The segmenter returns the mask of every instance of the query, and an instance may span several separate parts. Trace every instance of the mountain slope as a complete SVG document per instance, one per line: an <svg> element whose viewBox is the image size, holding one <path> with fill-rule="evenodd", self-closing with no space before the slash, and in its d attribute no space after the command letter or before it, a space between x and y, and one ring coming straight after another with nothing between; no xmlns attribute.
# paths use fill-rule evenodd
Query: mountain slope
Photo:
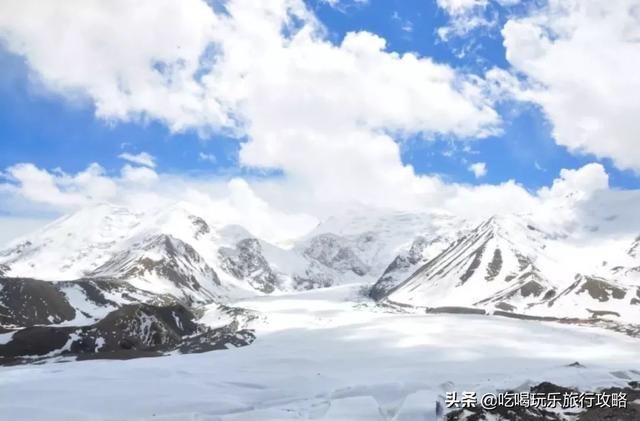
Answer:
<svg viewBox="0 0 640 421"><path fill-rule="evenodd" d="M398 255L394 259L385 270L382 275L372 287L369 292L369 296L375 300L381 299L390 291L406 279L420 267L439 254L453 238L449 236L439 236L431 238L420 235L414 239L409 250L403 251Z"/></svg>
<svg viewBox="0 0 640 421"><path fill-rule="evenodd" d="M565 233L550 233L540 230L525 217L512 215L491 217L452 243L441 253L426 263L403 282L374 298L389 303L419 307L475 307L489 312L500 311L539 316L579 318L610 317L626 322L637 323L640 319L640 285L606 271L606 262L585 260L580 254L581 248L567 240ZM405 264L418 259L409 254L398 258L393 263ZM384 275L372 289L383 288L387 281ZM615 255L609 249L600 255ZM604 272L607 276L583 274ZM620 252L618 256L622 261L627 258ZM619 265L614 271L625 271Z"/></svg>
<svg viewBox="0 0 640 421"><path fill-rule="evenodd" d="M576 317L587 318L597 316L611 316L633 322L640 322L640 287L626 285L613 280L592 276L576 275L576 281L553 298L531 307L531 313L567 317Z"/></svg>
<svg viewBox="0 0 640 421"><path fill-rule="evenodd" d="M452 215L430 212L417 213L397 212L355 208L328 219L295 245L294 250L308 262L303 270L293 270L296 284L306 288L348 283L373 283L384 274L389 277L388 288L404 280L407 274L402 271L399 264L395 269L390 270L390 263L400 254L413 253L414 263L408 263L411 268L436 254L460 233L466 226L466 222Z"/></svg>
<svg viewBox="0 0 640 421"><path fill-rule="evenodd" d="M15 241L8 249L0 253L0 262L5 276L26 277L55 281L83 278L109 278L127 281L142 289L162 294L171 293L177 298L209 303L215 299L224 300L232 296L256 292L244 279L238 279L227 274L221 267L217 250L251 235L245 231L239 239L222 225L206 220L199 210L188 204L180 203L158 211L145 213L134 213L123 208L105 204L88 207L55 222L32 234Z"/></svg>
<svg viewBox="0 0 640 421"><path fill-rule="evenodd" d="M540 265L553 266L553 261L544 252L546 235L527 222L516 217L493 217L483 223L451 244L448 248L427 263L408 279L389 292L385 297L392 301L410 305L429 306L464 306L481 305L499 308L523 310L527 305L544 297L551 297L557 292L554 283L548 279L551 274L541 272Z"/></svg>
<svg viewBox="0 0 640 421"><path fill-rule="evenodd" d="M84 272L92 270L104 263L111 257L112 251L119 243L128 238L139 228L143 219L142 214L132 212L125 208L108 204L100 204L84 208L72 214L63 217L32 233L12 242L7 249L0 251L0 263L6 267L4 276L22 276L48 280L73 279L82 277Z"/></svg>
<svg viewBox="0 0 640 421"><path fill-rule="evenodd" d="M220 296L220 281L216 273L190 245L169 235L162 234L156 236L148 237L132 243L129 247L115 254L106 262L91 272L85 275L90 278L111 278L126 281L140 289L160 294L169 294L177 298L184 299L189 303L194 302L206 303L211 302Z"/></svg>

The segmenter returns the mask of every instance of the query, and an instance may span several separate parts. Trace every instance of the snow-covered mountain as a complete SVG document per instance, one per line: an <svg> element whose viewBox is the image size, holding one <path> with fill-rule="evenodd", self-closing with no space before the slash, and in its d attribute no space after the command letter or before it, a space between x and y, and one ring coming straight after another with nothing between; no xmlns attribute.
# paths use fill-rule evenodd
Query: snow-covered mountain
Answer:
<svg viewBox="0 0 640 421"><path fill-rule="evenodd" d="M216 219L215 209L203 209L188 203L179 203L163 209L142 213L105 203L80 210L10 244L9 248L0 252L0 327L11 331L36 330L34 334L14 335L22 345L11 344L12 357L38 349L39 355L98 349L111 352L121 344L132 345L120 336L94 334L109 320L127 331L140 332L141 322L156 330L160 343L133 342L135 350L147 352L199 349L204 342L189 337L218 338L218 347L225 343L245 344L252 340L250 333L242 331L250 318L244 309L231 307L236 301L253 297L350 284L368 286L368 296L382 303L420 308L473 307L491 313L495 311L560 318L610 318L627 323L640 321L640 239L584 242L576 233L545 229L526 217L513 215L495 216L476 226L456 216L434 212L410 213L355 208L321 222L313 231L283 247L256 237L244 227ZM216 325L216 333L197 324L203 309L213 305L225 310L224 324ZM166 325L162 316L184 307L188 320L198 326L192 330ZM56 347L40 347L37 342L55 336Z"/></svg>
<svg viewBox="0 0 640 421"><path fill-rule="evenodd" d="M224 299L235 294L271 293L276 290L303 289L354 282L372 282L380 277L392 259L416 241L425 241L423 258L427 258L453 238L461 222L453 216L427 213L417 214L356 209L328 219L286 249L257 238L243 227L216 220L215 210L201 209L187 203L179 203L166 209L147 213L137 213L121 207L102 204L80 210L12 243L8 249L0 252L0 260L4 276L23 277L55 281L83 278L111 278L126 281L141 289L204 302Z"/></svg>
<svg viewBox="0 0 640 421"><path fill-rule="evenodd" d="M575 281L565 289L552 298L532 306L529 312L541 315L549 315L557 317L571 317L588 318L596 316L610 316L636 323L640 320L640 286L627 285L614 280L593 276L576 275Z"/></svg>
<svg viewBox="0 0 640 421"><path fill-rule="evenodd" d="M610 271L612 276L622 278L628 283L640 285L640 235L634 239L634 240L624 255L624 259L611 267Z"/></svg>
<svg viewBox="0 0 640 421"><path fill-rule="evenodd" d="M304 282L305 278L317 279L310 286L336 283L331 279L341 279L340 283L361 282L372 284L381 277L387 277L386 289L406 279L411 269L433 257L468 226L467 222L453 215L434 212L414 213L377 211L369 209L351 209L326 220L294 247L312 262L306 270L304 275L295 275ZM395 259L402 259L410 254L404 263L396 262L394 267Z"/></svg>
<svg viewBox="0 0 640 421"><path fill-rule="evenodd" d="M630 271L619 266L612 270L595 258L593 249L589 249L592 256L580 256L580 248L570 243L565 232L545 232L525 217L509 215L492 217L458 238L437 256L425 263L404 281L374 298L399 305L431 308L442 307L474 307L490 311L503 311L540 316L587 318L595 316L612 316L631 322L640 322L640 285L615 274ZM408 253L397 258L390 268L395 268L396 262L415 262L419 242ZM373 287L373 292L383 288L388 282L384 275ZM624 252L619 251L620 259L625 260Z"/></svg>
<svg viewBox="0 0 640 421"><path fill-rule="evenodd" d="M181 301L203 303L227 300L232 297L254 294L255 290L248 276L243 276L231 262L233 258L228 250L242 249L238 256L250 262L260 250L243 247L242 242L252 238L251 234L240 227L228 226L200 215L201 210L183 202L165 209L148 213L135 213L123 208L105 204L89 207L53 223L34 233L13 242L8 249L0 253L0 261L5 269L4 276L27 277L51 281L69 280L83 278L120 280L142 290L161 295L170 295Z"/></svg>

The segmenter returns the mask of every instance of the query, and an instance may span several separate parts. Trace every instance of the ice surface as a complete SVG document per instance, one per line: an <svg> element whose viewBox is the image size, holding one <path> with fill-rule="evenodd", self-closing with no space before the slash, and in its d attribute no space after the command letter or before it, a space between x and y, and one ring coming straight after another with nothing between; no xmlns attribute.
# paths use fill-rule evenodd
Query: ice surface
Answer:
<svg viewBox="0 0 640 421"><path fill-rule="evenodd" d="M447 391L491 391L544 381L592 389L599 386L624 385L628 378L640 379L640 341L621 334L594 328L509 319L489 316L396 314L382 312L370 303L358 298L358 286L343 286L314 291L258 297L234 303L264 314L253 323L258 339L250 346L222 351L122 361L101 360L6 367L0 368L0 413L7 419L34 420L114 420L275 420L302 419L333 420L385 420L406 421L435 419L435 402ZM577 359L585 368L567 367ZM212 314L203 320L215 323L219 320Z"/></svg>

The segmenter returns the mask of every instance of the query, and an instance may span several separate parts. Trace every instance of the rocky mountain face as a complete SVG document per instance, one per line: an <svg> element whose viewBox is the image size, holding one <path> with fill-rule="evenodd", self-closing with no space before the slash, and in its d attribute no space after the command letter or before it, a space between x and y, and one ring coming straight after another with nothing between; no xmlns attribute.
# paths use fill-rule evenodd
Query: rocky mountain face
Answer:
<svg viewBox="0 0 640 421"><path fill-rule="evenodd" d="M407 280L390 291L387 296L390 300L402 303L435 306L491 304L512 309L525 306L531 301L555 295L554 287L543 275L537 265L535 259L544 252L540 233L532 226L522 226L520 220L491 218L455 241L446 249L423 266ZM514 231L518 234L517 238L513 238Z"/></svg>
<svg viewBox="0 0 640 421"><path fill-rule="evenodd" d="M613 316L618 319L624 319L636 322L640 321L640 286L624 284L613 279L607 279L595 276L586 276L577 274L574 282L556 296L533 306L531 312L542 314L551 314L559 316L588 318L602 316Z"/></svg>
<svg viewBox="0 0 640 421"><path fill-rule="evenodd" d="M441 237L437 237L434 239L429 239L423 236L418 236L413 242L409 250L401 252L388 266L380 278L371 288L369 292L370 297L376 300L383 298L386 294L407 278L420 267L427 263L433 257L434 251L442 243L447 241Z"/></svg>
<svg viewBox="0 0 640 421"><path fill-rule="evenodd" d="M249 344L253 339L252 333L244 329L242 308L225 325L213 329L198 322L200 308L208 304L226 301L235 294L242 294L253 289L246 278L229 284L229 277L215 257L218 233L201 218L180 206L144 217L121 208L101 204L64 218L17 242L1 253L2 271L0 275L0 325L6 335L0 345L0 357L9 362L43 357L71 355L86 357L117 357L140 356L170 351L191 352Z"/></svg>
<svg viewBox="0 0 640 421"><path fill-rule="evenodd" d="M285 290L308 289L355 282L368 283L378 278L393 256L413 241L414 230L423 230L428 236L433 223L426 217L405 214L375 215L360 212L340 220L342 227L335 227L336 220L325 221L316 230L286 249L257 238L242 227L222 224L201 209L182 203L159 211L143 214L106 204L85 208L15 242L0 254L0 325L8 335L0 347L0 355L13 359L60 355L135 354L175 350L188 352L209 348L213 336L217 345L249 343L252 339L250 331L244 331L248 318L243 310L224 306L239 298ZM228 308L225 324L212 331L197 321L201 309L209 304ZM178 314L178 308L181 315L174 324L167 314Z"/></svg>
<svg viewBox="0 0 640 421"><path fill-rule="evenodd" d="M467 228L467 222L451 215L432 213L416 214L399 212L377 213L369 210L355 209L326 220L293 249L307 260L304 271L294 270L295 284L298 288L312 288L328 286L338 283L374 283L382 277L385 278L385 287L380 283L376 284L376 292L372 292L373 296L401 282L423 263L437 254L461 232Z"/></svg>
<svg viewBox="0 0 640 421"><path fill-rule="evenodd" d="M638 238L604 257L582 258L583 249L570 243L565 232L549 232L521 216L495 216L475 226L452 215L428 213L377 212L359 209L327 220L307 235L285 248L256 237L244 228L216 221L214 213L184 203L144 214L109 205L93 206L61 219L15 242L0 254L0 329L7 334L0 342L0 354L14 359L46 355L85 355L126 352L130 354L175 351L193 352L217 347L241 345L252 341L245 312L228 305L238 299L281 291L328 287L348 283L369 285L369 296L382 304L426 309L468 308L487 313L499 312L544 317L607 318L636 323L640 318L640 242ZM228 308L226 322L212 330L198 321L202 307L213 305ZM53 346L40 346L37 341L49 339Z"/></svg>
<svg viewBox="0 0 640 421"><path fill-rule="evenodd" d="M0 278L0 329L11 338L0 343L0 355L2 362L8 364L35 360L42 357L73 356L85 358L126 358L159 355L167 351L195 352L249 344L254 338L253 333L233 323L214 329L199 323L192 309L176 301L173 296L156 294L136 288L126 282L110 279L84 279L73 281L50 282L26 278Z"/></svg>
<svg viewBox="0 0 640 421"><path fill-rule="evenodd" d="M302 262L303 271L293 271L293 286L297 289L309 289L330 286L339 283L358 281L369 274L371 267L365 263L365 254L374 246L374 234L366 233L354 236L342 236L331 233L321 233L300 244L294 251Z"/></svg>
<svg viewBox="0 0 640 421"><path fill-rule="evenodd" d="M262 246L259 240L255 238L246 238L237 242L234 248L224 247L219 250L218 253L222 270L230 274L240 281L246 280L252 288L264 293L272 293L278 287L279 281L278 277L265 258L262 253Z"/></svg>
<svg viewBox="0 0 640 421"><path fill-rule="evenodd" d="M190 303L195 302L204 304L214 301L217 296L220 283L217 273L211 268L192 246L170 235L162 234L155 236L151 236L133 244L128 248L115 253L109 260L85 275L90 278L108 278L120 280L132 280L131 283L141 285L141 288L164 294L171 294L175 297Z"/></svg>
<svg viewBox="0 0 640 421"><path fill-rule="evenodd" d="M621 272L620 266L612 271L604 271L605 275L586 275L580 272L590 268L587 262L567 259L564 234L544 232L525 218L514 216L503 216L490 218L457 239L438 255L424 263L420 268L402 282L389 288L389 273L420 260L415 250L399 255L371 289L371 296L379 301L398 305L430 309L447 308L476 308L486 312L506 312L537 316L585 318L606 317L633 323L640 321L640 283L634 283L616 276L616 271Z"/></svg>

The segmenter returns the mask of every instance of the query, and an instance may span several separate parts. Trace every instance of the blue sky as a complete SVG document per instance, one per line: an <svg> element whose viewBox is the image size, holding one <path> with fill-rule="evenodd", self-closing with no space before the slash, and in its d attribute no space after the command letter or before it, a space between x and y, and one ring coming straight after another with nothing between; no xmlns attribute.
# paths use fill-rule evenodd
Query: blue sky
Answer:
<svg viewBox="0 0 640 421"><path fill-rule="evenodd" d="M94 116L94 108L90 101L71 101L58 95L41 91L30 82L29 70L22 57L5 50L0 53L0 66L3 70L0 88L0 167L4 168L20 162L30 162L47 169L61 168L70 172L80 171L91 162L98 162L109 171L117 171L122 163L117 157L120 153L145 151L157 157L158 169L174 173L189 172L240 173L237 157L239 141L222 134L213 134L203 140L194 130L173 134L162 124L155 121L126 123L101 120ZM619 171L607 160L597 160L591 155L572 154L556 144L551 136L551 126L537 106L525 104L507 104L499 111L505 122L502 135L469 143L471 150L468 154L446 137L436 142L425 142L416 137L402 141L402 158L420 173L439 174L447 180L468 183L498 183L512 178L533 190L551 182L562 168L575 168L594 161L601 162L609 173L611 186L630 188L638 186L639 178L629 171ZM446 42L437 38L436 29L447 24L448 16L433 2L419 0L348 4L340 10L320 1L310 1L309 5L328 30L330 39L338 44L348 31L369 31L384 37L388 44L388 50L400 53L414 52L452 66L477 71L494 66L507 68L502 40L497 30L483 30L466 37ZM471 161L485 161L489 169L485 178L477 179L467 168ZM466 45L474 45L473 51L461 58L455 53ZM199 159L200 153L215 157L215 162ZM496 8L503 20L503 8ZM446 153L458 149L454 154Z"/></svg>
<svg viewBox="0 0 640 421"><path fill-rule="evenodd" d="M541 66L523 67L522 63L535 63L535 56L517 57L527 48L514 49L509 60L504 44L506 35L515 42L524 42L515 29L528 25L527 16L537 14L544 17L540 26L551 33L557 23L552 20L553 3L481 0L460 2L471 6L462 10L453 8L456 3L449 0L339 1L307 0L306 8L323 26L322 42L307 40L314 48L328 42L343 50L345 37L352 32L366 32L386 40L383 57L408 53L442 65L465 78L476 77L486 83L490 69L501 69L516 81L539 90L530 102L506 95L498 100L484 98L482 102L500 115L499 132L486 136L462 136L444 129L425 132L401 127L388 131L399 146L402 164L412 166L417 175L437 176L443 183L477 185L499 185L512 179L533 194L542 187L551 185L563 169L578 169L590 163L599 163L608 175L609 187L634 190L640 183L638 166L624 159L637 151L631 130L614 127L613 117L588 113L594 127L608 129L617 148L606 148L607 137L576 136L576 142L565 133L571 132L571 121L585 116L571 114L571 107L558 108L549 98L579 98L580 90L564 92L553 63L543 62L553 70L540 71ZM118 155L146 152L156 158L155 173L191 177L248 178L295 177L299 169L294 160L285 162L239 153L258 136L246 127L261 119L252 111L232 109L229 115L244 120L240 129L230 130L217 122L203 131L200 122L173 130L169 127L177 121L157 110L144 110L124 117L110 110L99 117L98 105L103 100L86 79L63 79L51 69L67 60L70 66L90 66L81 49L93 52L94 45L82 45L76 33L75 44L61 49L60 56L37 49L48 49L47 24L52 24L52 19L40 21L42 34L34 34L20 25L37 15L27 7L8 11L4 15L18 17L12 21L0 21L7 28L0 52L0 168L7 169L20 163L28 163L52 175L59 169L66 174L78 174L94 161L102 166L106 177L118 177L125 163ZM564 40L579 58L591 53L581 49L577 33ZM94 34L97 41L113 42L120 50L129 48L107 38L111 32ZM463 30L443 38L438 29L457 25ZM568 15L586 13L578 2L569 2ZM474 174L469 167L475 163L484 163L487 174ZM15 186L25 182L6 172L5 183ZM266 140L257 150L262 152L279 147ZM620 111L632 115L634 105L619 103ZM577 75L589 89L589 72L584 71ZM557 46L555 35L549 35L545 49ZM194 45L195 57L201 60L206 49ZM67 31L58 29L62 40L70 40L71 28ZM105 15L105 22L117 29L118 21ZM614 123L637 124L623 115ZM198 0L189 1L190 7L209 7ZM161 44L150 52L142 50L141 54L155 54L163 49ZM71 12L72 22L80 21L84 15ZM3 206L2 213L17 213L9 206ZM65 8L61 7L50 16L64 15ZM313 26L305 15L299 15L305 25ZM107 54L97 58L107 64L111 58ZM438 111L438 97L428 103ZM594 78L594 86L611 82ZM303 174L301 185L309 184L308 174ZM285 126L268 139L283 135ZM184 43L191 41L188 24ZM455 93L459 88L455 83L447 87ZM312 159L315 146L309 146L308 155ZM113 64L126 70L127 62ZM165 72L171 67L164 64L158 71ZM281 146L286 152L296 143ZM137 95L134 87L124 93ZM636 80L629 80L629 86L636 86ZM373 98L384 104L386 98ZM176 63L189 62L177 57ZM153 61L147 64L155 68L158 64Z"/></svg>

